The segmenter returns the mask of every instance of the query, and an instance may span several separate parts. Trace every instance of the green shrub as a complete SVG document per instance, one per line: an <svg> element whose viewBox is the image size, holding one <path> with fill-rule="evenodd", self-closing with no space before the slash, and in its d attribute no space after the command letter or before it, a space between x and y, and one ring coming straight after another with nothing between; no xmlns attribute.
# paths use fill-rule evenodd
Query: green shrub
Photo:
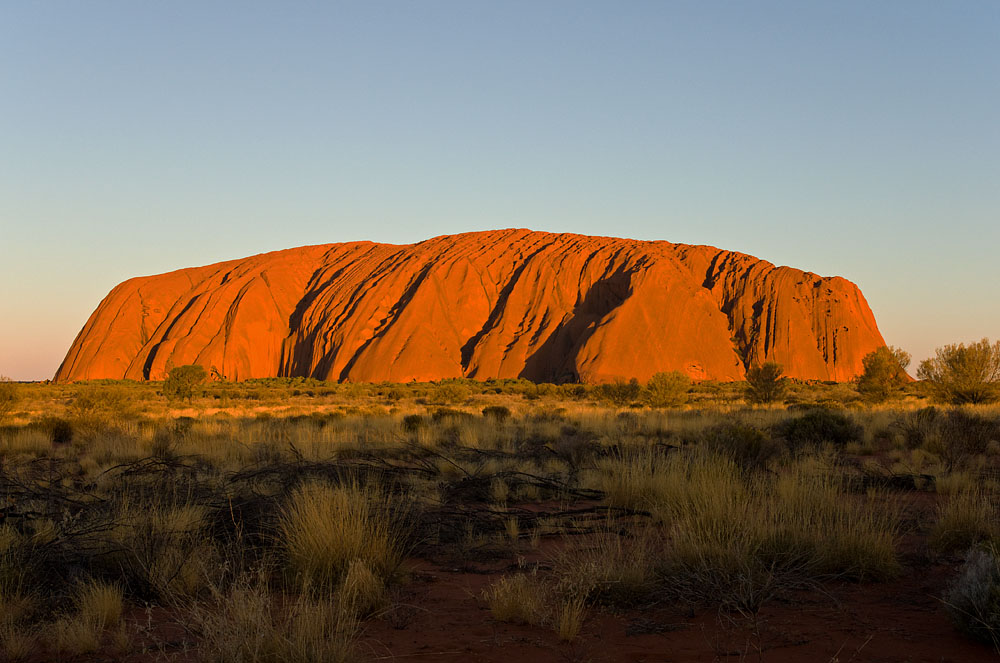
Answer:
<svg viewBox="0 0 1000 663"><path fill-rule="evenodd" d="M864 370L857 380L857 390L867 400L871 402L883 402L901 390L909 381L905 368L910 364L910 355L901 349L890 346L883 346L870 353L862 359Z"/></svg>
<svg viewBox="0 0 1000 663"><path fill-rule="evenodd" d="M790 449L797 450L806 445L816 445L830 443L841 448L851 442L860 441L863 437L863 428L854 422L846 415L826 409L815 409L803 415L783 421L774 427L775 434L786 442Z"/></svg>
<svg viewBox="0 0 1000 663"><path fill-rule="evenodd" d="M616 407L625 407L637 401L641 394L642 388L637 379L633 378L627 382L621 379L618 379L612 382L598 385L595 391L596 396L602 400Z"/></svg>
<svg viewBox="0 0 1000 663"><path fill-rule="evenodd" d="M73 423L65 418L49 416L42 419L38 424L50 435L52 442L59 444L67 444L73 441L74 431Z"/></svg>
<svg viewBox="0 0 1000 663"><path fill-rule="evenodd" d="M510 409L504 406L488 406L482 409L482 415L497 422L503 422L510 418L511 414Z"/></svg>
<svg viewBox="0 0 1000 663"><path fill-rule="evenodd" d="M190 401L194 394L195 388L207 380L208 374L203 366L193 364L175 367L170 370L168 376L163 385L163 393L168 399L185 400Z"/></svg>
<svg viewBox="0 0 1000 663"><path fill-rule="evenodd" d="M435 410L431 416L433 422L438 423L446 420L461 421L467 421L473 419L474 415L464 411L451 408L442 407Z"/></svg>
<svg viewBox="0 0 1000 663"><path fill-rule="evenodd" d="M956 404L992 402L1000 396L1000 340L991 346L989 339L985 338L980 341L971 343L967 346L963 343L948 345L937 349L935 357L924 360L918 368L918 377L928 385L932 393L941 401Z"/></svg>
<svg viewBox="0 0 1000 663"><path fill-rule="evenodd" d="M470 388L461 382L457 381L448 381L437 384L430 395L429 402L442 405L457 404L461 403L468 399L471 393Z"/></svg>
<svg viewBox="0 0 1000 663"><path fill-rule="evenodd" d="M425 426L426 422L423 416L419 414L412 414L404 416L402 423L404 430L409 432L413 432Z"/></svg>
<svg viewBox="0 0 1000 663"><path fill-rule="evenodd" d="M769 361L748 370L746 374L747 385L746 398L750 403L765 404L776 402L783 398L787 390L787 380L782 377L783 367L776 362Z"/></svg>
<svg viewBox="0 0 1000 663"><path fill-rule="evenodd" d="M691 381L688 376L678 371L674 371L667 373L662 372L654 374L647 383L644 392L644 400L650 407L659 408L667 408L683 406L688 400Z"/></svg>
<svg viewBox="0 0 1000 663"><path fill-rule="evenodd" d="M767 432L751 426L740 424L724 424L707 429L703 435L707 448L716 453L730 459L746 473L750 473L766 469L770 461L781 454L781 446L770 437Z"/></svg>
<svg viewBox="0 0 1000 663"><path fill-rule="evenodd" d="M910 449L915 449L924 445L929 438L937 434L937 420L940 413L936 407L926 407L913 412L904 414L893 422L892 426L902 431L904 445Z"/></svg>
<svg viewBox="0 0 1000 663"><path fill-rule="evenodd" d="M931 407L922 409L898 419L894 425L903 431L905 445L911 449L920 447L938 456L944 464L947 471L963 468L977 456L986 452L991 442L1000 440L1000 424L988 418L960 409L954 409L946 412Z"/></svg>
<svg viewBox="0 0 1000 663"><path fill-rule="evenodd" d="M90 383L78 387L68 408L73 428L73 438L88 441L92 440L99 434L109 428L118 425L134 413L134 393L124 386L111 384Z"/></svg>

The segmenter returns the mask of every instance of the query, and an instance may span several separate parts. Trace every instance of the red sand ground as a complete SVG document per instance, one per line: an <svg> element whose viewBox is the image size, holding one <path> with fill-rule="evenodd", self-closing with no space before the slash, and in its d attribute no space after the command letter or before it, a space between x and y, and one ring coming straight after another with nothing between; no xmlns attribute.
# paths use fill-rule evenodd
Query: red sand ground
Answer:
<svg viewBox="0 0 1000 663"><path fill-rule="evenodd" d="M478 597L495 576L457 571L421 564L419 572L398 598L402 606L382 618L367 622L360 647L375 660L502 662L568 661L653 663L657 662L766 661L776 663L811 661L955 662L999 660L990 649L967 639L951 625L938 598L954 572L954 564L941 564L909 572L896 582L872 584L841 584L824 588L829 594L799 592L787 602L768 604L761 612L756 629L747 620L710 610L686 615L670 605L615 615L592 610L577 641L562 644L550 629L496 622Z"/></svg>
<svg viewBox="0 0 1000 663"><path fill-rule="evenodd" d="M519 565L543 564L564 544L560 538L545 539L539 550L511 551L511 558L488 563L469 561L413 559L408 564L409 580L394 590L393 609L364 623L358 645L363 658L374 661L540 662L632 663L746 661L777 663L911 662L958 663L1000 660L998 653L958 632L948 618L940 598L963 560L955 556L936 559L929 555L924 532L908 532L901 538L903 574L895 581L880 583L832 582L810 591L795 591L765 605L755 623L731 613L666 604L616 612L591 609L579 636L573 643L562 643L550 628L497 622L481 599L482 591L504 573L516 572ZM198 661L197 654L180 648L185 636L166 611L158 610L149 615L135 610L128 619L141 625L150 620L160 650L127 658L137 663L155 660ZM895 494L910 522L925 521L936 505L937 495L925 493Z"/></svg>

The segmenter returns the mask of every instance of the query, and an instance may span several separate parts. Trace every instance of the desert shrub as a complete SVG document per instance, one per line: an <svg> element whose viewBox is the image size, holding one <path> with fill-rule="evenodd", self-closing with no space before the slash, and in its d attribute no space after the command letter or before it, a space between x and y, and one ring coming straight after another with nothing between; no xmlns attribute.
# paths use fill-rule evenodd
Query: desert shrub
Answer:
<svg viewBox="0 0 1000 663"><path fill-rule="evenodd" d="M910 381L905 371L910 362L910 355L903 350L892 346L883 346L866 355L863 359L863 372L857 379L857 390L867 400L873 402L883 402L901 390Z"/></svg>
<svg viewBox="0 0 1000 663"><path fill-rule="evenodd" d="M927 413L920 422L919 435L924 449L938 456L944 464L948 472L966 467L976 457L986 452L991 442L1000 440L1000 424L988 418L960 409L953 409L942 414L936 411Z"/></svg>
<svg viewBox="0 0 1000 663"><path fill-rule="evenodd" d="M20 399L20 391L17 384L13 382L6 376L0 376L0 424L4 423L6 419L13 411Z"/></svg>
<svg viewBox="0 0 1000 663"><path fill-rule="evenodd" d="M674 371L667 373L661 372L653 375L647 383L643 392L644 401L652 408L667 408L683 406L688 400L691 381L688 376L678 371Z"/></svg>
<svg viewBox="0 0 1000 663"><path fill-rule="evenodd" d="M1000 653L1000 550L994 545L979 549L970 550L957 578L950 585L944 596L945 606L951 618L960 629L969 635L992 646Z"/></svg>
<svg viewBox="0 0 1000 663"><path fill-rule="evenodd" d="M474 419L474 415L462 410L446 407L438 407L431 413L431 420L436 423L446 420L469 421Z"/></svg>
<svg viewBox="0 0 1000 663"><path fill-rule="evenodd" d="M746 397L749 403L766 404L776 402L782 399L787 391L787 380L782 377L783 367L776 362L770 361L749 369L746 373L747 386Z"/></svg>
<svg viewBox="0 0 1000 663"><path fill-rule="evenodd" d="M773 429L775 434L786 442L790 449L797 450L806 445L818 445L831 442L834 446L843 447L850 443L863 439L863 428L846 415L824 408L814 409L801 416L787 419L777 424Z"/></svg>
<svg viewBox="0 0 1000 663"><path fill-rule="evenodd" d="M468 399L471 393L471 389L460 381L447 381L436 385L428 398L430 403L441 405L459 404Z"/></svg>
<svg viewBox="0 0 1000 663"><path fill-rule="evenodd" d="M78 387L68 408L73 428L73 438L85 441L89 441L105 430L116 426L133 414L135 399L127 388L119 385L92 383Z"/></svg>
<svg viewBox="0 0 1000 663"><path fill-rule="evenodd" d="M425 426L426 424L424 417L419 414L412 414L404 416L402 423L404 430L409 432L413 432Z"/></svg>
<svg viewBox="0 0 1000 663"><path fill-rule="evenodd" d="M937 421L940 411L934 407L925 407L910 413L906 413L899 417L891 425L902 432L904 445L909 449L915 449L924 445L928 438L937 434Z"/></svg>
<svg viewBox="0 0 1000 663"><path fill-rule="evenodd" d="M766 431L745 424L724 424L706 429L703 434L704 442L709 450L730 459L746 473L751 473L767 469L769 463L780 455L782 451L781 445L772 439Z"/></svg>
<svg viewBox="0 0 1000 663"><path fill-rule="evenodd" d="M173 503L163 495L146 498L125 494L118 501L114 515L114 527L109 533L111 548L102 560L109 572L116 570L131 593L141 596L169 598L197 593L202 587L205 569L214 562L214 552L205 537L206 508L190 503Z"/></svg>
<svg viewBox="0 0 1000 663"><path fill-rule="evenodd" d="M488 406L482 409L482 415L497 422L503 422L510 418L511 414L510 409L504 406Z"/></svg>
<svg viewBox="0 0 1000 663"><path fill-rule="evenodd" d="M595 395L603 401L615 407L625 407L635 402L639 399L642 392L642 387L637 379L633 378L627 382L620 379L607 383L598 385L595 389Z"/></svg>
<svg viewBox="0 0 1000 663"><path fill-rule="evenodd" d="M163 384L163 394L169 399L190 401L194 396L196 388L207 380L208 374L204 367L196 364L171 367L167 378Z"/></svg>
<svg viewBox="0 0 1000 663"><path fill-rule="evenodd" d="M937 349L935 357L924 360L918 368L918 377L928 385L933 395L942 401L957 404L990 402L996 400L1000 394L1000 340L991 346L989 339L985 338L980 341L971 343L967 346L963 343L948 345Z"/></svg>
<svg viewBox="0 0 1000 663"><path fill-rule="evenodd" d="M388 500L382 492L372 486L362 486L354 481L337 485L322 483L304 484L294 492L281 514L279 530L289 569L303 585L333 588L342 582L352 563L359 559L379 578L386 580L393 574L402 560L403 550L398 527L392 514L381 507Z"/></svg>
<svg viewBox="0 0 1000 663"><path fill-rule="evenodd" d="M74 432L73 425L69 420L58 417L53 417L43 420L42 425L48 428L53 443L60 444L69 444L73 439Z"/></svg>

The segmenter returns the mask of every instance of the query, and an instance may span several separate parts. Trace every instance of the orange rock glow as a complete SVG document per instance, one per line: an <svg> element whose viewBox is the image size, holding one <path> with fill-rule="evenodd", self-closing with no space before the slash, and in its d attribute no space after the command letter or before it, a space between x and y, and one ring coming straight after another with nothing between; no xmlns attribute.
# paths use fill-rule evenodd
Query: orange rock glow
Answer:
<svg viewBox="0 0 1000 663"><path fill-rule="evenodd" d="M824 277L711 247L509 229L438 237L408 246L358 242L302 247L122 282L100 304L74 342L55 377L62 381L104 378L162 379L172 365L199 364L230 380L277 376L306 376L329 380L408 382L462 377L597 382L636 377L643 382L656 372L679 370L696 379L740 380L749 364L771 360L781 363L787 375L798 378L847 381L862 371L862 356L884 344L871 311L858 287L841 277Z"/></svg>

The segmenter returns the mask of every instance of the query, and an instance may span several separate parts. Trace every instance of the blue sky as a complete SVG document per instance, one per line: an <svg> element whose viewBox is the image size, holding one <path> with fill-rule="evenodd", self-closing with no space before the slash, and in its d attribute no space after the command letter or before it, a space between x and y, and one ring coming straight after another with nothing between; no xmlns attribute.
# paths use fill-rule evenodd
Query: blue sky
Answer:
<svg viewBox="0 0 1000 663"><path fill-rule="evenodd" d="M362 239L406 243L445 233L515 227L715 245L826 275L843 275L861 286L889 343L908 349L917 361L945 343L1000 336L997 256L1000 245L1000 2L581 2L398 2L345 3L119 2L4 3L0 11L0 373L20 380L50 377L93 308L114 285L127 278L300 245Z"/></svg>

